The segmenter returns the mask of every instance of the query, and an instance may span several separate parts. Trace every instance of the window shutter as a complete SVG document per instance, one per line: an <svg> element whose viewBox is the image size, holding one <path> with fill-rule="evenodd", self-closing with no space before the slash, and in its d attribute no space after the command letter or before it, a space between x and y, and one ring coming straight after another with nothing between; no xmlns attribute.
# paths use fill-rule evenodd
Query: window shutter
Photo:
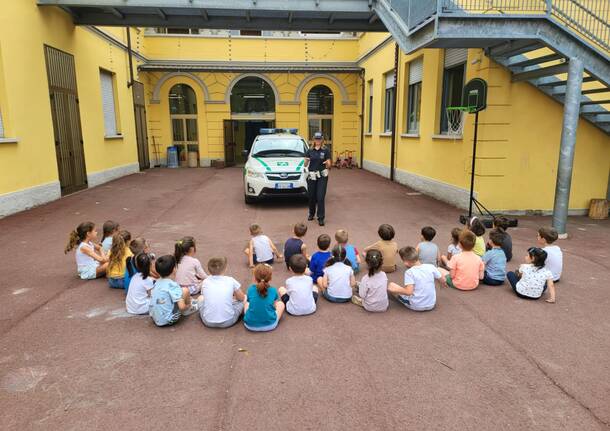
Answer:
<svg viewBox="0 0 610 431"><path fill-rule="evenodd" d="M3 125L2 114L0 110L0 138L3 138L4 136L4 127Z"/></svg>
<svg viewBox="0 0 610 431"><path fill-rule="evenodd" d="M423 62L421 58L419 58L409 63L409 84L414 84L422 81L423 73Z"/></svg>
<svg viewBox="0 0 610 431"><path fill-rule="evenodd" d="M385 83L385 88L388 89L393 88L395 83L394 80L394 73L393 71L386 74L385 77L386 82Z"/></svg>
<svg viewBox="0 0 610 431"><path fill-rule="evenodd" d="M444 67L447 68L452 67L458 65L467 61L467 49L457 48L452 49L445 49L444 63Z"/></svg>
<svg viewBox="0 0 610 431"><path fill-rule="evenodd" d="M110 136L117 135L116 114L113 84L113 75L107 72L101 71L100 74L103 109L105 132L105 136Z"/></svg>

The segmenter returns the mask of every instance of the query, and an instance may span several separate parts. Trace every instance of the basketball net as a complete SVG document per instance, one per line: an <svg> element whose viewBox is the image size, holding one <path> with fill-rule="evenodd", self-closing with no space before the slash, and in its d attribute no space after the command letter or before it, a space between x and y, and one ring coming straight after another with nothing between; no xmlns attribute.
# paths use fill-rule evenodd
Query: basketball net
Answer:
<svg viewBox="0 0 610 431"><path fill-rule="evenodd" d="M446 112L448 125L447 135L457 136L462 135L464 126L465 114L466 111L463 109L452 107L448 107L450 108L446 108Z"/></svg>

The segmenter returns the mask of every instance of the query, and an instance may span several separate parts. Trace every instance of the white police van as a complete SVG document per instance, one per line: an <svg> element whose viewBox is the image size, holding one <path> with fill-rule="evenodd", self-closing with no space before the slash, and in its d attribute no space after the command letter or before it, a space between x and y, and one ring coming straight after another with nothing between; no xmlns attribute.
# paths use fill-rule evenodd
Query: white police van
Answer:
<svg viewBox="0 0 610 431"><path fill-rule="evenodd" d="M307 142L297 134L297 129L261 129L260 134L254 140L250 151L244 151L247 159L244 169L244 198L246 203L253 203L261 198L278 196L285 197L307 197L306 169L304 165L305 155L308 148Z"/></svg>

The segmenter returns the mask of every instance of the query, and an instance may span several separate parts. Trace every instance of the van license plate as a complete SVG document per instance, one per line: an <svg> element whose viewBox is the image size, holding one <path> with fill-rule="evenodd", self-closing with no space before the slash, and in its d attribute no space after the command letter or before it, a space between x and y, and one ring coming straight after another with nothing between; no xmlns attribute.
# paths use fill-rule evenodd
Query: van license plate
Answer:
<svg viewBox="0 0 610 431"><path fill-rule="evenodd" d="M291 189L294 187L293 183L275 183L275 189Z"/></svg>

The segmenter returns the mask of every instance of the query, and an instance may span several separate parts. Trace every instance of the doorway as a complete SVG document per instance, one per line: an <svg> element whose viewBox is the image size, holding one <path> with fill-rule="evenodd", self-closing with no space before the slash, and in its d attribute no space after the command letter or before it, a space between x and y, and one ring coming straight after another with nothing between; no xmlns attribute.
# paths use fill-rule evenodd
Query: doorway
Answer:
<svg viewBox="0 0 610 431"><path fill-rule="evenodd" d="M44 46L50 99L59 180L62 195L70 194L87 187L87 181L78 97L74 57L70 54L48 46Z"/></svg>
<svg viewBox="0 0 610 431"><path fill-rule="evenodd" d="M169 98L170 117L172 129L172 143L178 150L178 157L180 166L184 167L189 166L196 167L199 163L198 119L197 112L197 102L194 90L189 86L185 84L176 84L170 89ZM188 164L190 158L192 163Z"/></svg>
<svg viewBox="0 0 610 431"><path fill-rule="evenodd" d="M224 127L225 161L225 166L243 165L247 161L243 155L244 150L250 151L254 140L260 133L260 128L271 128L275 127L275 120L224 120Z"/></svg>
<svg viewBox="0 0 610 431"><path fill-rule="evenodd" d="M136 137L138 153L138 157L140 170L144 170L150 168L149 154L148 149L148 143L146 115L144 96L144 87L142 83L134 81L132 86L134 105L134 111L136 126Z"/></svg>

